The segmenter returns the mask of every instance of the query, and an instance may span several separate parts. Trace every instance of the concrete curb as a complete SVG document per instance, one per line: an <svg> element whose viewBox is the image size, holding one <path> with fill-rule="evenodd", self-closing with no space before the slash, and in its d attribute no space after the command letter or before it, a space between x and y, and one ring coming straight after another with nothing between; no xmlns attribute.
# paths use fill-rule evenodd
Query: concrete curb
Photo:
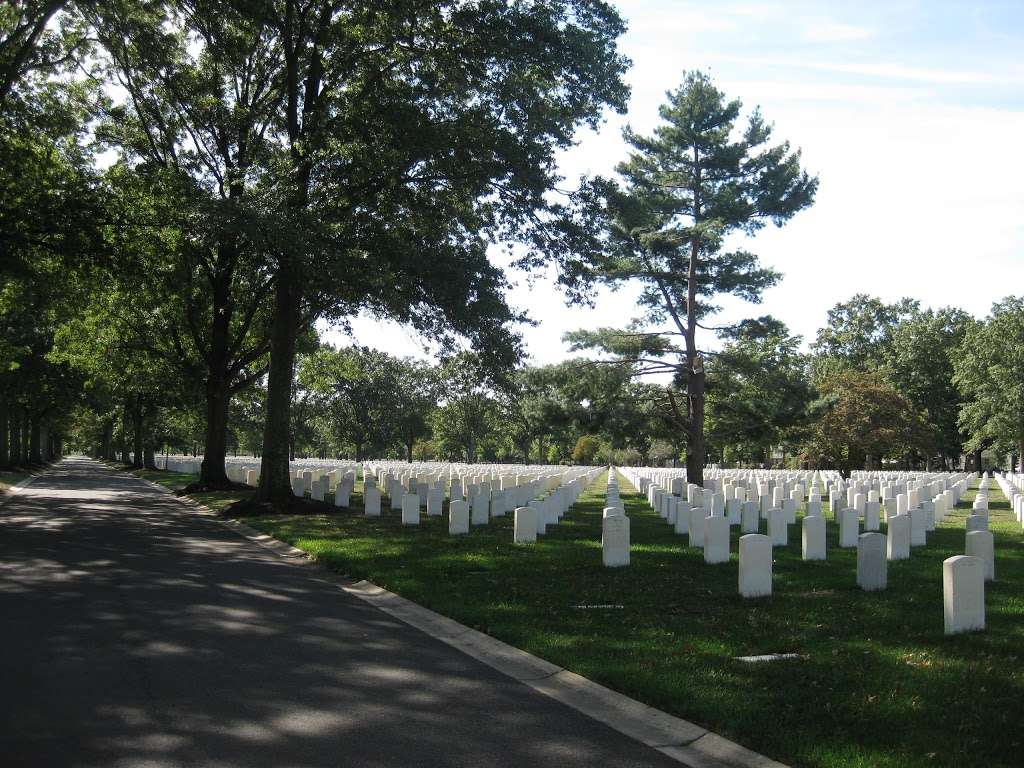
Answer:
<svg viewBox="0 0 1024 768"><path fill-rule="evenodd" d="M143 482L231 530L240 536L300 566L313 568L348 594L372 605L432 637L455 648L544 695L548 696L691 768L789 768L783 764L745 748L700 726L656 709L435 612L365 580L356 581L342 576L319 564L303 551L253 528L240 520L223 517L204 505L186 497L181 497L156 483L134 476Z"/></svg>

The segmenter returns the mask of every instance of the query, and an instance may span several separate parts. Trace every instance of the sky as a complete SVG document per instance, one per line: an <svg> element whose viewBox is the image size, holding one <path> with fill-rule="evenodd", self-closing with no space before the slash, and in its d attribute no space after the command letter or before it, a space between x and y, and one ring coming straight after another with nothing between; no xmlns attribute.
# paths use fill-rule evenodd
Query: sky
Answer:
<svg viewBox="0 0 1024 768"><path fill-rule="evenodd" d="M632 90L627 116L609 114L599 131L581 130L575 147L560 156L560 171L569 180L584 174L609 174L627 152L620 133L625 125L646 134L658 124L658 107L687 70L703 69L728 98L740 98L745 111L756 106L775 128L775 137L801 149L805 168L820 179L816 203L779 229L770 224L742 245L784 275L780 283L765 292L762 305L726 300L719 325L755 315L774 314L810 344L832 305L863 292L891 302L908 295L931 307L955 305L983 318L995 300L1024 292L1024 151L1024 0L988 1L897 0L748 2L664 0L619 0L615 4L629 25L619 49L634 62L625 77ZM624 325L635 313L636 288L600 293L593 309L568 308L552 280L542 277L530 285L514 274L509 304L526 311L539 325L522 329L531 364L557 363L569 356L561 334L574 329ZM432 359L433 348L409 329L360 316L353 324L353 339L330 330L325 337L335 344L359 343L397 354ZM714 349L712 338L698 343Z"/></svg>

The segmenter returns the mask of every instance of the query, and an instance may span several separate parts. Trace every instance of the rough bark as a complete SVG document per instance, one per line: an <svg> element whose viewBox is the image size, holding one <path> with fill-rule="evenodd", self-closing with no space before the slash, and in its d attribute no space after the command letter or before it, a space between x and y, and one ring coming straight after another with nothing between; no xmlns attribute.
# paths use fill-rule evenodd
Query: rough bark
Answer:
<svg viewBox="0 0 1024 768"><path fill-rule="evenodd" d="M104 422L101 446L101 458L109 460L113 458L113 419L108 419Z"/></svg>
<svg viewBox="0 0 1024 768"><path fill-rule="evenodd" d="M235 262L236 256L229 245L223 247L219 260L220 265L211 279L213 300L210 346L207 356L206 407L206 427L203 459L200 475L200 484L221 488L230 486L225 467L228 431L228 417L231 394L229 381L230 347L230 326L234 309L230 294L232 271L229 265Z"/></svg>
<svg viewBox="0 0 1024 768"><path fill-rule="evenodd" d="M687 434L687 481L703 487L703 470L706 452L704 429L705 376L702 362L696 346L695 337L697 318L697 275L701 245L695 235L691 243L687 277L687 319L685 331L688 409L689 416ZM701 182L699 156L695 148L694 153L694 167L695 177L693 207L694 228L700 223L701 202L699 192Z"/></svg>
<svg viewBox="0 0 1024 768"><path fill-rule="evenodd" d="M142 406L137 401L132 411L133 431L133 450L132 465L136 468L142 468L144 465L143 461L144 441L144 418Z"/></svg>
<svg viewBox="0 0 1024 768"><path fill-rule="evenodd" d="M0 398L0 466L7 466L10 462L9 437L9 414L6 398Z"/></svg>
<svg viewBox="0 0 1024 768"><path fill-rule="evenodd" d="M271 333L271 347L260 484L257 494L258 501L286 499L292 494L289 472L289 445L292 384L298 325L298 295L291 266L287 261L283 261L277 273L274 312Z"/></svg>
<svg viewBox="0 0 1024 768"><path fill-rule="evenodd" d="M42 426L38 417L31 420L31 425L29 449L29 458L31 463L38 464L43 463L42 446Z"/></svg>
<svg viewBox="0 0 1024 768"><path fill-rule="evenodd" d="M21 452L20 414L16 409L12 409L9 418L9 461L11 465L18 465L22 463Z"/></svg>

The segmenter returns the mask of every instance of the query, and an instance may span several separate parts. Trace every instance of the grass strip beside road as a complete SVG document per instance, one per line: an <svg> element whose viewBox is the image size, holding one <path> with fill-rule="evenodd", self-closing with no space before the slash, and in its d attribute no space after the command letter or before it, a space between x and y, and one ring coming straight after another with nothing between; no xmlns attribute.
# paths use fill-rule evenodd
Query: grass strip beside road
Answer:
<svg viewBox="0 0 1024 768"><path fill-rule="evenodd" d="M828 561L802 562L799 524L790 528L789 547L775 549L774 596L749 602L737 596L737 531L733 529L730 563L706 566L700 549L688 547L623 479L623 501L632 522L632 564L619 570L602 568L600 538L605 482L603 475L558 525L533 546L513 546L511 515L459 537L448 536L446 518L423 518L419 526L401 526L400 511L386 510L381 518L364 518L358 497L351 510L329 515L249 517L249 525L300 548L337 572L372 581L432 609L649 704L695 722L772 757L804 767L1019 766L1024 675L1021 662L1024 645L1024 538L997 486L990 490L998 581L987 586L988 630L950 638L943 636L941 563L964 550L964 520L975 492L969 491L958 509L907 561L889 563L889 589L866 594L855 587L856 552L838 547L838 525L828 520ZM737 656L794 653L798 658L766 663L738 662Z"/></svg>

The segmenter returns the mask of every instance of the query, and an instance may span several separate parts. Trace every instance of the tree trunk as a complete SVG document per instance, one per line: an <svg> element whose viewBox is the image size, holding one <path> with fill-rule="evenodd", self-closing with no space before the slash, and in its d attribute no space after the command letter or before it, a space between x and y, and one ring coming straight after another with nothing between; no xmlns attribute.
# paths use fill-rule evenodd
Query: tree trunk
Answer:
<svg viewBox="0 0 1024 768"><path fill-rule="evenodd" d="M120 441L119 450L121 463L126 464L130 463L128 447L128 411L127 406L122 407L121 422Z"/></svg>
<svg viewBox="0 0 1024 768"><path fill-rule="evenodd" d="M406 450L407 462L412 464L413 456L413 450L414 440L411 440L405 443Z"/></svg>
<svg viewBox="0 0 1024 768"><path fill-rule="evenodd" d="M703 469L706 458L706 450L704 432L704 413L705 379L703 364L696 346L695 337L697 318L697 279L700 251L700 240L695 236L691 240L687 276L687 319L685 331L688 376L687 389L689 419L688 424L687 481L703 487ZM699 153L695 146L694 153L693 219L695 228L701 223L701 170Z"/></svg>
<svg viewBox="0 0 1024 768"><path fill-rule="evenodd" d="M686 459L687 481L703 487L703 468L705 463L706 451L704 432L704 397L705 377L702 367L699 371L691 373L688 385L688 394L690 402L690 429L688 435L688 441Z"/></svg>
<svg viewBox="0 0 1024 768"><path fill-rule="evenodd" d="M31 429L31 421L27 413L24 413L22 418L21 433L21 464L28 464L30 457Z"/></svg>
<svg viewBox="0 0 1024 768"><path fill-rule="evenodd" d="M226 474L225 462L227 450L228 418L231 395L229 380L230 332L233 310L230 293L232 270L230 266L237 258L233 244L221 245L221 252L218 257L218 264L229 266L219 267L212 278L213 317L211 326L210 347L207 357L206 404L206 424L204 454L200 475L200 483L216 487L230 487L230 482Z"/></svg>
<svg viewBox="0 0 1024 768"><path fill-rule="evenodd" d="M0 398L0 467L7 466L10 462L9 437L9 415L6 398Z"/></svg>
<svg viewBox="0 0 1024 768"><path fill-rule="evenodd" d="M974 452L974 457L975 469L978 476L980 476L983 474L982 461L982 451L983 450L979 449Z"/></svg>
<svg viewBox="0 0 1024 768"><path fill-rule="evenodd" d="M24 463L22 455L22 415L19 411L12 409L10 413L10 463L16 466Z"/></svg>
<svg viewBox="0 0 1024 768"><path fill-rule="evenodd" d="M38 417L31 421L30 442L29 450L31 463L40 464L43 462L42 449L42 428Z"/></svg>
<svg viewBox="0 0 1024 768"><path fill-rule="evenodd" d="M1018 471L1024 474L1024 437L1021 437L1018 444Z"/></svg>
<svg viewBox="0 0 1024 768"><path fill-rule="evenodd" d="M108 419L104 422L101 446L101 458L108 460L113 459L113 419Z"/></svg>
<svg viewBox="0 0 1024 768"><path fill-rule="evenodd" d="M141 469L144 465L143 459L144 439L144 419L142 406L137 399L132 412L133 428L133 448L132 467Z"/></svg>
<svg viewBox="0 0 1024 768"><path fill-rule="evenodd" d="M472 464L476 463L476 441L474 435L470 434L468 438L466 447L467 453L467 463Z"/></svg>
<svg viewBox="0 0 1024 768"><path fill-rule="evenodd" d="M289 471L290 414L293 374L298 326L299 293L294 283L296 276L292 274L292 266L283 260L277 272L271 342L260 483L257 493L257 500L286 499L292 495Z"/></svg>
<svg viewBox="0 0 1024 768"><path fill-rule="evenodd" d="M204 457L201 465L200 482L213 487L228 487L230 482L226 474L226 462L229 406L231 397L228 384L226 369L215 372L211 369L208 375L206 390L206 425L204 451Z"/></svg>

